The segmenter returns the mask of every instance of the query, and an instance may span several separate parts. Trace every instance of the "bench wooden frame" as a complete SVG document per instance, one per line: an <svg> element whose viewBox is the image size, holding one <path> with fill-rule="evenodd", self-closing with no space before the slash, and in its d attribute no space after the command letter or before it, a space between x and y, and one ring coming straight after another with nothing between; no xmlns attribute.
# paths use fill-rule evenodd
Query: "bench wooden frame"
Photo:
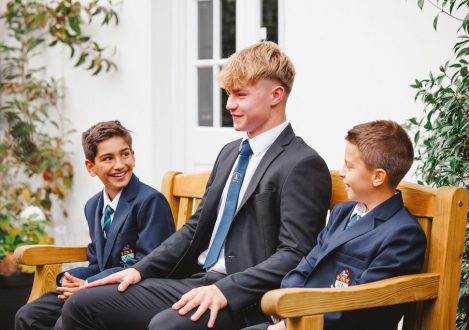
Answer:
<svg viewBox="0 0 469 330"><path fill-rule="evenodd" d="M314 330L323 328L323 313L368 308L410 302L416 302L404 317L404 330L454 329L456 309L468 203L467 191L463 188L453 187L443 187L436 189L404 182L399 185L406 206L419 221L427 237L427 251L423 272L419 274L402 276L371 283L340 289L321 288L317 289L280 289L270 291L263 296L262 303L263 312L288 320L288 330ZM87 260L85 246L70 247L37 245L20 247L15 252L16 259L23 264L36 266L35 280L29 301L34 300L45 292L56 290L55 277L60 272L62 263ZM182 174L178 172L167 172L164 177L161 190L169 202L177 228L181 227L197 207L203 195L210 171ZM337 203L347 201L347 196L341 179L336 171L332 171L333 190L330 208Z"/></svg>

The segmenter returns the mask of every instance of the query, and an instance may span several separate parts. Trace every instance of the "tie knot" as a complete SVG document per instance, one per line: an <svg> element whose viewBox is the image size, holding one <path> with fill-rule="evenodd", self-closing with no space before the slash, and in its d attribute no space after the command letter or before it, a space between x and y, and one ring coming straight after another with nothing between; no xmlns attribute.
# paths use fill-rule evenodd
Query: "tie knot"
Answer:
<svg viewBox="0 0 469 330"><path fill-rule="evenodd" d="M241 147L240 154L244 156L249 156L253 153L248 140L246 140L242 143Z"/></svg>
<svg viewBox="0 0 469 330"><path fill-rule="evenodd" d="M114 212L113 208L108 205L107 205L105 209L105 215L109 216L114 213Z"/></svg>

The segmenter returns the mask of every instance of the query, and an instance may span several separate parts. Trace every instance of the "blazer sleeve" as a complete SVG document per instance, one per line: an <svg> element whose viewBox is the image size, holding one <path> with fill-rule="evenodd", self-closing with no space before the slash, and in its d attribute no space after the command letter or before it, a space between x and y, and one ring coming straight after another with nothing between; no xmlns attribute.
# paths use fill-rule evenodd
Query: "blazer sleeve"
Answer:
<svg viewBox="0 0 469 330"><path fill-rule="evenodd" d="M139 271L142 279L150 277L165 277L173 270L179 260L183 257L190 245L194 236L196 230L199 217L204 207L207 195L209 191L217 170L218 160L224 149L223 148L218 156L211 174L207 183L204 195L196 211L183 226L166 240L158 247L140 261L132 266L130 266Z"/></svg>
<svg viewBox="0 0 469 330"><path fill-rule="evenodd" d="M320 249L323 245L325 237L333 221L334 217L334 209L330 212L329 221L326 226L319 234L317 238L317 244L313 248L308 254L307 256L303 257L297 266L293 270L289 271L283 279L281 283L281 288L291 288L302 287L306 279L313 269Z"/></svg>
<svg viewBox="0 0 469 330"><path fill-rule="evenodd" d="M99 273L99 269L96 252L96 248L94 236L94 224L92 220L87 216L93 214L92 209L93 209L92 204L89 200L85 206L84 212L87 219L89 233L91 240L87 247L87 257L89 263L87 267L79 267L71 269L66 272L70 273L73 276L85 280L89 277L95 275ZM57 275L56 280L57 285L60 286L64 272L62 272Z"/></svg>
<svg viewBox="0 0 469 330"><path fill-rule="evenodd" d="M316 154L300 159L291 169L282 186L279 198L279 206L280 218L277 251L262 263L240 272L229 275L215 283L227 298L230 308L236 313L258 303L261 297L266 291L279 287L284 276L299 263L300 259L316 244L316 239L318 234L324 226L325 219L331 196L331 180L330 173L323 159Z"/></svg>

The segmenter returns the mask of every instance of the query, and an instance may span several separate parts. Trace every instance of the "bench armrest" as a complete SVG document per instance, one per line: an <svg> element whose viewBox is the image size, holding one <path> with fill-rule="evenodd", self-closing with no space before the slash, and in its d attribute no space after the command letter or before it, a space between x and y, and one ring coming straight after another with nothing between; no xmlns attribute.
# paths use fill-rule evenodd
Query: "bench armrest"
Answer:
<svg viewBox="0 0 469 330"><path fill-rule="evenodd" d="M280 289L269 291L263 296L261 304L264 313L275 316L282 319L321 314L332 312L360 309L391 305L432 299L438 297L439 279L439 275L432 273L423 273L425 274L406 275L369 283L349 287L340 289L332 288L300 288Z"/></svg>
<svg viewBox="0 0 469 330"><path fill-rule="evenodd" d="M14 253L15 258L19 264L34 266L75 262L87 261L87 245L71 246L47 245L26 245L17 248Z"/></svg>

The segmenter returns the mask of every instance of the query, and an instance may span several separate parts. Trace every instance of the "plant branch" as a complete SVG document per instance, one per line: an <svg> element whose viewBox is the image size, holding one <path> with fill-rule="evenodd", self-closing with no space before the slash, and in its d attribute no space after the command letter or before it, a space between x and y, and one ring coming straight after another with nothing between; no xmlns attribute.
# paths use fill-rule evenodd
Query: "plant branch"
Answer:
<svg viewBox="0 0 469 330"><path fill-rule="evenodd" d="M426 1L439 10L443 13L447 15L452 18L462 22L465 20L460 18L459 18L444 10L443 7L440 7L436 4L430 0L426 0Z"/></svg>

